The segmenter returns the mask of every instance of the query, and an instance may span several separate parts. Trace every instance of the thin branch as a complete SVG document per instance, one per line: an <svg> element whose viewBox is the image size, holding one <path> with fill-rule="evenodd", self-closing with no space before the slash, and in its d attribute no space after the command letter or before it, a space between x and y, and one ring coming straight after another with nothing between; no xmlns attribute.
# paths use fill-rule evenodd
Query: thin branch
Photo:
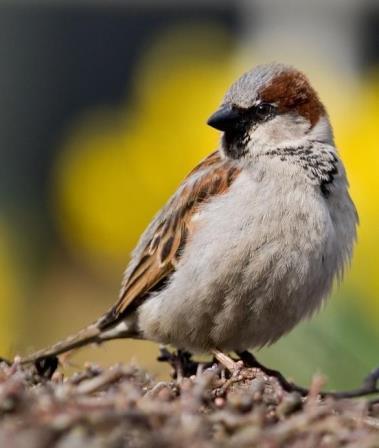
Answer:
<svg viewBox="0 0 379 448"><path fill-rule="evenodd" d="M356 389L354 389L347 391L322 391L318 394L322 397L332 397L338 399L356 398L379 393L379 389L377 384L379 379L379 367L371 372L364 380L361 386ZM309 389L297 385L287 380L279 371L271 369L263 365L248 351L237 352L238 355L247 367L255 367L260 369L269 376L275 377L286 392L297 392L306 397L309 393ZM372 404L379 402L379 400L372 400Z"/></svg>

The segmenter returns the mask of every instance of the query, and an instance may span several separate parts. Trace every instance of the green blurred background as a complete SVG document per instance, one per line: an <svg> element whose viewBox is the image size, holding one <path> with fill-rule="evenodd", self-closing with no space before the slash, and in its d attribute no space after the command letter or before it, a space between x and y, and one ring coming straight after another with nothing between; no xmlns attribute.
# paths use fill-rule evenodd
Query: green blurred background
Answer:
<svg viewBox="0 0 379 448"><path fill-rule="evenodd" d="M368 370L378 364L379 269L376 261L379 251L379 2L358 0L334 1L271 0L237 1L129 1L125 0L27 1L0 1L0 353L7 358L45 346L93 321L116 299L123 269L141 231L191 168L217 146L219 134L204 124L208 116L215 110L231 80L254 65L275 60L296 65L308 74L330 112L337 143L348 170L352 194L360 214L359 240L351 268L323 310L310 322L305 322L272 347L259 351L258 357L306 385L314 372L321 371L329 378L328 386L342 388L358 383ZM105 365L115 362L134 360L162 376L168 370L156 362L157 344L131 341L116 341L95 349L84 349L71 361L78 365L89 359Z"/></svg>

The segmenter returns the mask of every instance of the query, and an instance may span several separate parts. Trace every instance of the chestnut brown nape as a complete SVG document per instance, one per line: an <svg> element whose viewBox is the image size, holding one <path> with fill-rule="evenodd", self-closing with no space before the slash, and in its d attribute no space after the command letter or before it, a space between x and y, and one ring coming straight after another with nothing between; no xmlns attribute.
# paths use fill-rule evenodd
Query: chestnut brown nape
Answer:
<svg viewBox="0 0 379 448"><path fill-rule="evenodd" d="M309 121L312 127L316 124L320 117L326 113L325 109L316 92L312 87L304 74L295 70L283 72L273 78L271 82L262 89L259 95L262 101L277 104L279 114L294 111Z"/></svg>

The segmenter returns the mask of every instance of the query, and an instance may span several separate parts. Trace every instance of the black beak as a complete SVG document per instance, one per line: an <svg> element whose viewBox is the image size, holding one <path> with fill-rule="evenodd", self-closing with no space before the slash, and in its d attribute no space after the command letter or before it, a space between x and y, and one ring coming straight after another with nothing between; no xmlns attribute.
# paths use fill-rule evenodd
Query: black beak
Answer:
<svg viewBox="0 0 379 448"><path fill-rule="evenodd" d="M216 129L224 132L234 130L238 125L240 121L241 117L240 112L236 109L230 106L223 106L218 110L208 119L207 124L212 127Z"/></svg>

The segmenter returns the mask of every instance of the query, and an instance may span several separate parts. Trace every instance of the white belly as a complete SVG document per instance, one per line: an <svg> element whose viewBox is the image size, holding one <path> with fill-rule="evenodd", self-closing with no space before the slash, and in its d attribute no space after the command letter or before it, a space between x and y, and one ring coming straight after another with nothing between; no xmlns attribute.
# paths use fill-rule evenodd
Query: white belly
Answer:
<svg viewBox="0 0 379 448"><path fill-rule="evenodd" d="M139 314L139 326L145 337L195 351L205 351L215 347L224 350L241 350L271 343L288 331L304 317L313 313L329 293L336 274L342 271L344 260L353 243L354 235L349 236L349 248L344 247L347 243L338 239L338 225L333 221L326 201L313 186L292 182L279 182L275 180L263 182L244 174L239 177L229 192L206 206L198 218L198 228L190 242L169 286L162 292L148 300L141 306Z"/></svg>

